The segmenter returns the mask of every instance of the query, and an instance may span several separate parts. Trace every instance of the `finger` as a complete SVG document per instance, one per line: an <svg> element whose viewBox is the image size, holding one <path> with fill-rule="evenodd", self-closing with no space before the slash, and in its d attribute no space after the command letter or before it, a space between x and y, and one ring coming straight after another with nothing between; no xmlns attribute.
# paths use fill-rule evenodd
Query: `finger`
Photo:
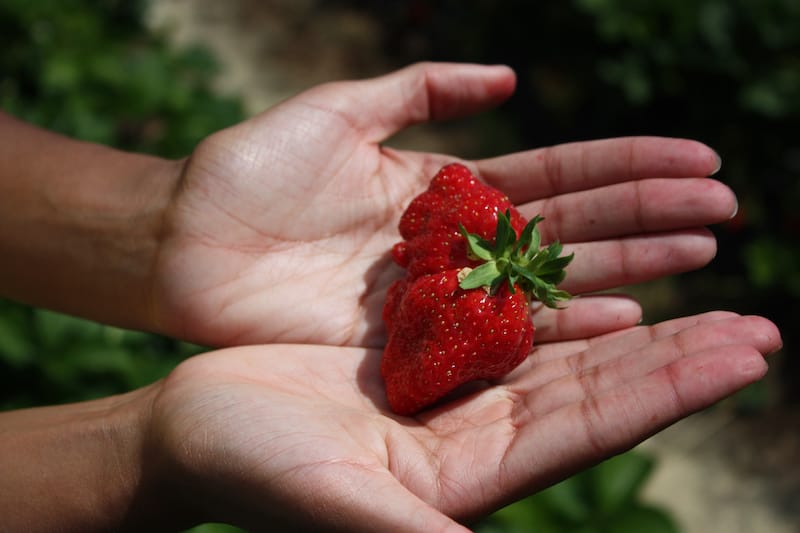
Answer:
<svg viewBox="0 0 800 533"><path fill-rule="evenodd" d="M715 311L692 316L673 319L653 325L635 327L579 341L561 342L536 346L529 356L502 382L509 385L520 379L528 379L531 386L539 386L569 375L578 373L584 370L629 353L642 349L652 343L699 325L738 318L737 314L725 311ZM531 382L531 376L535 376L536 380Z"/></svg>
<svg viewBox="0 0 800 533"><path fill-rule="evenodd" d="M508 155L476 162L480 177L492 185L504 191L517 204L565 193L596 188L605 185L646 178L677 178L710 176L720 168L720 158L713 150L701 143L691 140L655 137L627 137L565 144Z"/></svg>
<svg viewBox="0 0 800 533"><path fill-rule="evenodd" d="M341 115L355 129L363 132L369 141L380 142L410 125L428 121L454 118L478 112L497 105L508 98L514 91L516 80L513 70L505 66L490 66L470 64L438 63L418 63L387 75L367 80L329 83L307 92L304 97L314 101L316 105Z"/></svg>
<svg viewBox="0 0 800 533"><path fill-rule="evenodd" d="M560 195L521 205L519 211L529 219L538 214L547 220L539 226L543 241L580 242L622 236L696 227L718 223L730 219L735 213L737 204L735 195L727 186L715 180L703 178L672 179L652 179L627 182L596 189Z"/></svg>
<svg viewBox="0 0 800 533"><path fill-rule="evenodd" d="M697 269L707 264L716 255L716 240L710 231L703 229L696 229L649 235L645 237L626 237L620 239L564 246L564 255L574 252L575 257L566 270L567 274L566 279L560 287L574 294L610 289L621 286L645 281L681 272Z"/></svg>
<svg viewBox="0 0 800 533"><path fill-rule="evenodd" d="M763 318L750 316L706 322L654 341L634 351L620 352L609 358L607 349L594 353L590 350L548 365L562 368L541 368L519 377L509 388L524 394L525 409L534 416L539 416L556 410L571 403L580 402L592 396L597 396L626 383L631 382L678 360L724 346L751 346L765 355L773 351L778 335L772 323ZM560 370L564 374L544 382L542 374L551 374Z"/></svg>
<svg viewBox="0 0 800 533"><path fill-rule="evenodd" d="M525 423L533 419L521 403L512 424L520 429L508 449L501 467L502 482L511 487L522 487L529 491L541 488L542 478L553 484L581 468L631 448L653 434L680 419L711 405L762 377L766 371L766 364L760 352L751 346L734 345L713 348L662 367L639 379L536 418L534 423Z"/></svg>
<svg viewBox="0 0 800 533"><path fill-rule="evenodd" d="M594 337L613 331L633 326L639 323L642 317L642 307L632 298L621 295L602 295L576 298L568 302L560 309L552 309L539 305L534 308L535 342L549 342Z"/></svg>

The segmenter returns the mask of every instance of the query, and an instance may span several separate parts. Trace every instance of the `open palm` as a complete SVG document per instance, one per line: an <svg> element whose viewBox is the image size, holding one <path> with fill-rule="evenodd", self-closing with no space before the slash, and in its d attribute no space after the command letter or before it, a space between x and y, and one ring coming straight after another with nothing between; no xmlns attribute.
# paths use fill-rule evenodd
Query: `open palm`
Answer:
<svg viewBox="0 0 800 533"><path fill-rule="evenodd" d="M181 478L179 496L202 519L231 522L252 530L442 531L471 520L566 477L581 468L629 448L670 423L708 405L762 376L767 366L762 356L780 345L778 331L765 319L719 312L675 320L650 327L641 326L582 341L565 341L538 346L527 361L499 383L409 419L390 414L378 379L378 351L364 348L288 345L238 347L198 356L182 364L165 380L153 410L153 432L168 461L158 463L156 476Z"/></svg>
<svg viewBox="0 0 800 533"><path fill-rule="evenodd" d="M508 68L467 65L421 64L372 80L332 83L313 88L243 123L207 138L186 161L183 177L170 208L153 280L154 315L163 333L215 346L271 342L293 342L376 347L382 345L380 311L386 287L401 274L390 262L388 251L399 238L396 227L402 211L441 166L456 159L452 156L388 149L380 143L411 124L466 115L500 103L514 91L514 75ZM632 138L571 144L467 163L480 178L506 192L528 217L541 212L547 219L541 227L545 239L558 238L577 254L564 287L577 295L702 266L714 255L714 239L699 227L730 217L736 202L731 192L716 181L699 178L711 174L719 164L713 151L696 142L659 138ZM631 301L600 297L577 300L560 317L546 310L537 317L540 340L582 338L637 323L639 308Z"/></svg>

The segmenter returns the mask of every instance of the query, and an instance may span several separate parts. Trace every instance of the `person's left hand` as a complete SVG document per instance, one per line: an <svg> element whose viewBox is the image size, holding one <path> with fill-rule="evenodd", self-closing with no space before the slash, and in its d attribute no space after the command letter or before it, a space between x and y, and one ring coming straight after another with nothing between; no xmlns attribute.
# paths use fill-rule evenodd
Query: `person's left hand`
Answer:
<svg viewBox="0 0 800 533"><path fill-rule="evenodd" d="M157 483L157 490L145 485L140 489L170 513L185 511L186 519L229 522L252 531L463 531L453 519L466 523L634 445L665 426L720 399L764 375L767 366L762 356L780 347L780 335L766 319L719 312L673 320L654 326L640 326L590 339L539 345L521 366L492 386L412 417L398 417L389 412L378 373L378 350L325 346L279 345L237 347L197 356L183 363L156 388L155 400L150 403L143 481Z"/></svg>
<svg viewBox="0 0 800 533"><path fill-rule="evenodd" d="M402 273L390 262L389 249L398 240L397 223L403 210L442 165L458 160L454 156L389 149L380 143L411 124L466 115L498 104L513 92L515 80L510 68L444 64L419 64L376 79L325 84L300 94L250 120L206 138L187 161L167 214L150 290L152 330L212 346L273 342L291 342L378 347L383 343L380 311L387 286ZM715 254L715 240L702 226L729 218L736 207L732 191L715 180L701 179L717 170L719 162L712 149L693 141L657 138L627 138L564 145L467 163L479 178L506 192L528 217L541 213L547 220L540 226L545 241L558 238L576 255L563 288L577 295L638 282L704 265ZM639 305L628 299L607 296L576 299L564 312L541 311L536 318L538 341L584 338L635 324L641 319Z"/></svg>

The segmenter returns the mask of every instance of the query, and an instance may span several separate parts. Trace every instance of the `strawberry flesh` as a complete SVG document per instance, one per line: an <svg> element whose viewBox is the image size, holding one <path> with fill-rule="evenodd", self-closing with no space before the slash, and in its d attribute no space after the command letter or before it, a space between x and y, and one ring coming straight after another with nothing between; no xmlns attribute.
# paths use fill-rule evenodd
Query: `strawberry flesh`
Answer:
<svg viewBox="0 0 800 533"><path fill-rule="evenodd" d="M384 317L391 326L392 334L384 353L382 371L391 408L397 414L408 415L434 403L460 385L475 380L500 378L515 368L528 354L532 345L534 329L529 314L529 301L520 289L511 294L506 286L501 287L494 295L482 289L464 290L459 287L459 269L451 269L443 272L421 276L411 282L401 281L396 287L402 286L402 296L389 307Z"/></svg>
<svg viewBox="0 0 800 533"><path fill-rule="evenodd" d="M410 277L440 272L447 269L478 265L478 261L469 259L466 243L459 231L459 223L468 231L488 240L494 239L498 212L510 211L511 226L519 233L527 222L503 193L478 181L464 165L452 164L441 169L432 179L428 189L413 200L402 217L399 226L400 235L404 240L393 247L392 254L396 263L407 269Z"/></svg>

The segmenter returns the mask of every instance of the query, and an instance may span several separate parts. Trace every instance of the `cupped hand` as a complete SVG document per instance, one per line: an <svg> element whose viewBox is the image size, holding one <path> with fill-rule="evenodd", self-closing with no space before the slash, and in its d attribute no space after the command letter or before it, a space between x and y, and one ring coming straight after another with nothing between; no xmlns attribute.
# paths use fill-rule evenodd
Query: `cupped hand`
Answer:
<svg viewBox="0 0 800 533"><path fill-rule="evenodd" d="M160 458L144 470L144 479L158 479L165 498L173 499L196 520L225 521L251 530L321 531L462 531L462 525L614 454L624 451L663 427L726 396L762 376L766 370L764 356L781 346L776 327L765 319L719 312L678 319L653 326L640 326L588 339L539 345L528 360L500 382L410 418L394 416L388 411L378 374L379 352L364 348L299 345L277 345L230 348L189 359L160 384L152 409L148 458Z"/></svg>
<svg viewBox="0 0 800 533"><path fill-rule="evenodd" d="M379 78L326 84L306 91L245 122L206 138L186 161L166 219L151 289L156 329L170 335L213 346L279 342L376 347L383 343L380 311L386 287L402 273L392 264L387 252L398 239L397 224L402 211L442 165L456 160L455 156L389 149L381 143L412 124L469 115L500 103L514 92L515 77L509 68L455 64L418 64ZM563 288L578 295L700 267L715 254L714 239L700 227L729 218L735 209L735 198L728 188L706 177L717 169L720 161L711 149L692 141L658 138L626 138L564 145L478 161L464 161L480 178L504 191L530 216L538 213L547 217L541 228L546 239L559 239L577 253ZM636 324L641 312L634 302L622 298L596 297L577 300L559 316L544 311L537 319L541 340L581 338Z"/></svg>

